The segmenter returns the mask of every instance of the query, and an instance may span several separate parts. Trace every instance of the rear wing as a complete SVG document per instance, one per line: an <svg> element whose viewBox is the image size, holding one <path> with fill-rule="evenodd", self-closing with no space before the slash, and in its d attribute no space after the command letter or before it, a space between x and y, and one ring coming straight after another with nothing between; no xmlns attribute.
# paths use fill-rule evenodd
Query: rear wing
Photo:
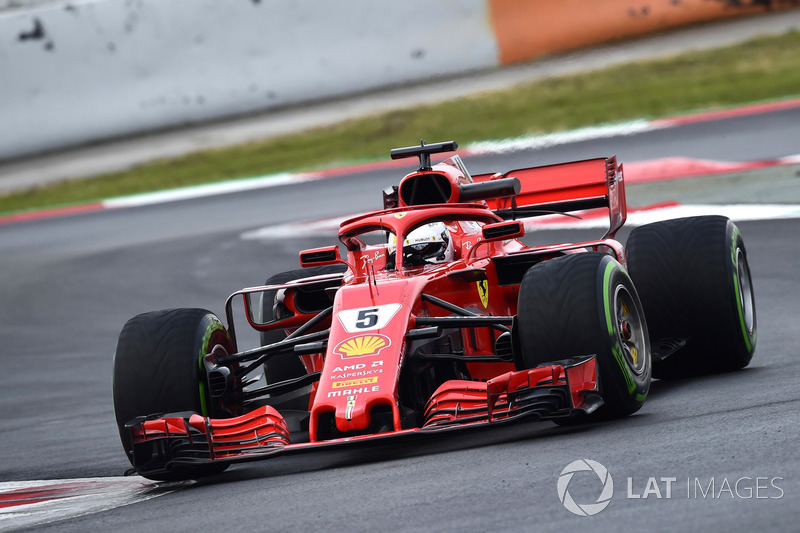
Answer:
<svg viewBox="0 0 800 533"><path fill-rule="evenodd" d="M616 156L537 167L513 170L502 175L494 174L485 174L473 176L475 183L505 178L517 178L521 185L519 194L513 196L486 200L488 206L505 220L600 208L608 208L610 227L604 238L613 238L625 222L627 213L622 165L617 165Z"/></svg>

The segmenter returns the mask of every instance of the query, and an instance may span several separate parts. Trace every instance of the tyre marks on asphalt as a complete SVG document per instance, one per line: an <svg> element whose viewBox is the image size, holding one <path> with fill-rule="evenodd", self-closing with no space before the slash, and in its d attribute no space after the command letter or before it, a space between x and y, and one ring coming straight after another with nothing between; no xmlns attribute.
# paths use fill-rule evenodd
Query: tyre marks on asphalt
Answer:
<svg viewBox="0 0 800 533"><path fill-rule="evenodd" d="M7 482L0 483L0 529L4 530L33 527L103 511L147 500L176 491L193 483L189 482L157 483L137 476L125 477L88 478L53 480Z"/></svg>

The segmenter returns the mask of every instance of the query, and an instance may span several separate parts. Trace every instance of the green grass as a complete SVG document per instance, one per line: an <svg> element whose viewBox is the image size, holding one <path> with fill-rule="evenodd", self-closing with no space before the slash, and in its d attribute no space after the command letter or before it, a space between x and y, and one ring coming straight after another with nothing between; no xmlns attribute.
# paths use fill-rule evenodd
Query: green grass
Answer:
<svg viewBox="0 0 800 533"><path fill-rule="evenodd" d="M760 38L733 47L684 54L667 59L632 63L596 71L549 79L505 91L482 94L445 103L392 112L260 142L196 153L175 159L155 161L128 171L88 179L74 180L0 197L0 213L83 202L110 197L293 170L299 170L352 161L388 158L389 148L414 144L422 137L431 142L453 139L463 145L476 141L550 132L638 118L664 116L700 109L708 109L793 96L800 94L800 32L791 32L781 36Z"/></svg>

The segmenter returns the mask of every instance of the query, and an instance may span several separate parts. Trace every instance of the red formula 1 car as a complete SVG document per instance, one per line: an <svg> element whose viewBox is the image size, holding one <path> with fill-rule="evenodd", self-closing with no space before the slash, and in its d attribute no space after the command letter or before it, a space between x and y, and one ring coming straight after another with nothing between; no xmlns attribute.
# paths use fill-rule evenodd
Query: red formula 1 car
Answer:
<svg viewBox="0 0 800 533"><path fill-rule="evenodd" d="M675 377L742 368L750 362L756 343L755 307L745 248L737 227L727 218L714 216L670 220L640 227L632 231L625 248L614 237L626 220L623 172L613 157L516 170L502 174L470 176L457 154L432 167L431 154L456 150L456 142L425 144L391 151L392 159L419 157L419 169L384 191L384 210L343 221L338 235L346 255L335 245L300 252L301 270L277 274L261 286L236 291L226 302L227 327L210 312L196 308L149 312L129 320L121 333L114 360L114 409L124 449L136 472L153 479L178 479L220 472L231 463L312 448L526 420L547 420L567 424L626 416L638 410L647 398L651 377ZM529 247L518 240L525 234L522 218L595 209L607 209L611 225L600 240ZM239 352L234 327L234 315L260 332L261 347Z"/></svg>

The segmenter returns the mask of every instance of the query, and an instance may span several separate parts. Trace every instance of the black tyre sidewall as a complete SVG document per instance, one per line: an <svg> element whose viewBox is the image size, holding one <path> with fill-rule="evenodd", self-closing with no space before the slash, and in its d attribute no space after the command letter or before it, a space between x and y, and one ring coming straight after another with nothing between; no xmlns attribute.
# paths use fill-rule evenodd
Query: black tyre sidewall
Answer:
<svg viewBox="0 0 800 533"><path fill-rule="evenodd" d="M726 263L727 296L730 315L729 319L723 319L722 312L717 315L717 325L720 337L725 341L727 356L720 359L717 364L720 370L733 370L742 368L748 365L751 360L755 350L757 338L757 326L754 293L752 289L752 279L742 236L737 226L728 220L726 226L726 241L729 245L730 253L730 260ZM745 323L740 295L742 281L738 273L739 268L738 259L743 260L742 267L746 272L753 300L752 311L752 330L748 329ZM709 343L713 346L716 342Z"/></svg>
<svg viewBox="0 0 800 533"><path fill-rule="evenodd" d="M619 417L631 414L640 409L648 395L652 376L652 362L650 358L649 338L642 306L632 280L624 268L616 260L606 255L598 272L598 311L601 324L605 321L606 351L598 353L601 392L606 403L600 413L612 417ZM622 335L615 315L614 298L616 291L619 286L624 288L634 301L634 305L638 307L644 329L644 339L646 346L638 356L645 358L643 368L637 374L623 355L621 340Z"/></svg>
<svg viewBox="0 0 800 533"><path fill-rule="evenodd" d="M654 376L660 378L677 378L738 369L749 364L755 349L757 334L755 307L753 302L752 331L745 327L739 295L742 281L738 275L737 258L742 260L742 269L752 284L743 240L737 226L724 216L703 216L663 221L635 228L628 241L628 267L640 294L648 320L653 342L669 337L686 340L686 346L655 365Z"/></svg>
<svg viewBox="0 0 800 533"><path fill-rule="evenodd" d="M123 426L137 416L189 411L208 416L220 415L211 411L211 405L206 393L205 373L201 370L202 358L217 344L221 344L227 351L232 351L232 343L226 329L213 313L202 309L172 309L141 314L128 321L121 332L115 353L113 368L113 399L115 416L123 445L127 452L131 446L130 437Z"/></svg>
<svg viewBox="0 0 800 533"><path fill-rule="evenodd" d="M652 370L646 324L636 290L626 271L612 256L591 252L570 255L537 264L527 272L521 284L517 318L519 342L525 367L530 368L549 362L579 356L595 354L597 362L601 392L605 402L604 407L597 411L597 416L618 417L633 413L641 407L648 394ZM625 288L641 316L645 345L639 355L646 359L639 374L632 370L622 352L619 328L613 307L615 291L621 286Z"/></svg>

